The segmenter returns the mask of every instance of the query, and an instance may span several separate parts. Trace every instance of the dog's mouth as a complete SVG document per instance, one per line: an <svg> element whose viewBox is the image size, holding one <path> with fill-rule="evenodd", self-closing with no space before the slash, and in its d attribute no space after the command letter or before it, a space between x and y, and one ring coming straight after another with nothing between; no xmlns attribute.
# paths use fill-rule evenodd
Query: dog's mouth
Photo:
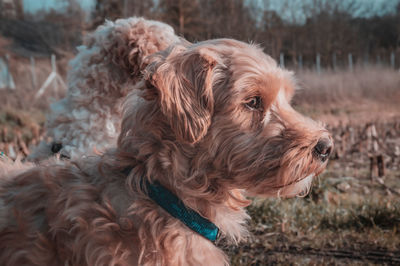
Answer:
<svg viewBox="0 0 400 266"><path fill-rule="evenodd" d="M329 155L327 154L325 160L319 160L317 164L311 165L309 167L310 171L302 174L300 178L294 178L288 182L274 187L274 190L277 191L276 197L304 197L308 195L311 190L312 185L314 178L318 176L323 172L326 167L328 160L327 160ZM296 172L292 172L291 175L296 175Z"/></svg>
<svg viewBox="0 0 400 266"><path fill-rule="evenodd" d="M277 192L277 197L304 197L310 192L312 185L313 180L316 175L315 174L311 174L306 176L299 179L293 181L287 184L277 187L276 186Z"/></svg>
<svg viewBox="0 0 400 266"><path fill-rule="evenodd" d="M251 188L246 190L248 196L265 197L269 198L270 197L286 198L297 197L304 197L310 192L312 184L314 177L318 175L313 173L292 181L285 184L272 186L267 184L260 184L256 186L254 190Z"/></svg>

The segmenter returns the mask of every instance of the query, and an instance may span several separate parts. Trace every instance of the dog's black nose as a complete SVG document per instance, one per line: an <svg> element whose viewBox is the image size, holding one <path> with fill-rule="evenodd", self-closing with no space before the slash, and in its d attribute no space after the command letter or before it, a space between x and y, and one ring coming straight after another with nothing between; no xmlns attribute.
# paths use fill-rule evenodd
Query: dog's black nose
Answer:
<svg viewBox="0 0 400 266"><path fill-rule="evenodd" d="M324 162L328 159L330 154L331 154L333 147L333 140L332 142L331 138L321 138L318 142L316 146L314 148L315 155L323 162Z"/></svg>

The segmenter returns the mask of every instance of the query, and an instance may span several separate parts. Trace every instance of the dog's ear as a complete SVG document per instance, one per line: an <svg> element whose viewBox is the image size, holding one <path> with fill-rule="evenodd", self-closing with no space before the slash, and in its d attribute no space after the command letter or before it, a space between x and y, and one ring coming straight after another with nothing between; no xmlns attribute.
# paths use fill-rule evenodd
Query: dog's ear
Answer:
<svg viewBox="0 0 400 266"><path fill-rule="evenodd" d="M217 62L215 54L205 49L190 50L183 46L170 47L170 48L155 56L150 64L146 69L144 76L147 84L147 88L158 98L162 112L168 121L178 140L188 143L195 143L202 139L206 134L212 118L214 101L212 88L213 80L213 74Z"/></svg>

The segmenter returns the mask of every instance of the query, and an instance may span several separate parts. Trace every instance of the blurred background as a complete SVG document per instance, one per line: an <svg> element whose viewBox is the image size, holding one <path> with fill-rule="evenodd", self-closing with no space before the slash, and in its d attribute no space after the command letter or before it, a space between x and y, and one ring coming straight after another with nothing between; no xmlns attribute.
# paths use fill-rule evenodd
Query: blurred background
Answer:
<svg viewBox="0 0 400 266"><path fill-rule="evenodd" d="M140 16L165 22L173 26L177 34L193 42L215 38L227 37L258 44L282 66L295 71L300 87L293 101L295 109L326 124L335 137L335 150L326 172L317 179L310 194L306 198L256 200L249 208L252 218L250 225L252 236L248 242L237 247L220 244L230 254L232 265L262 265L275 264L308 265L331 264L335 265L400 264L400 0L152 0L0 0L0 151L12 158L28 156L31 146L39 142L42 137L46 113L50 104L65 95L68 61L75 55L84 35L105 21L132 16Z"/></svg>

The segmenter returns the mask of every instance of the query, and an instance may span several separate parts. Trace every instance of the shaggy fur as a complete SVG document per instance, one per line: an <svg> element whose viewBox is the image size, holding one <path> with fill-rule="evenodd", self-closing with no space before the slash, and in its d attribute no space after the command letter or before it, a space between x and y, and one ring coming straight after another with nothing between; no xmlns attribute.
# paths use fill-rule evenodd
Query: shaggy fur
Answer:
<svg viewBox="0 0 400 266"><path fill-rule="evenodd" d="M108 147L115 146L119 133L121 117L121 104L122 100L140 78L142 69L147 65L146 56L165 49L170 45L180 41L171 27L163 23L134 17L127 19L121 19L114 22L108 21L94 32L86 37L84 46L78 47L79 53L70 63L70 70L68 76L68 90L65 98L53 104L47 120L45 141L42 141L29 157L30 160L39 161L49 157L59 152L62 157L73 158L83 154L93 154L94 150L104 151Z"/></svg>
<svg viewBox="0 0 400 266"><path fill-rule="evenodd" d="M0 189L0 265L228 265L228 258L213 243L194 232L162 209L147 196L141 185L144 180L158 181L175 194L188 206L217 225L225 238L237 243L247 236L246 223L248 216L243 208L250 203L246 195L266 197L276 196L285 197L300 195L309 190L313 177L322 172L326 165L326 156L332 148L331 136L322 126L296 112L289 104L295 85L291 73L278 67L275 61L265 54L256 46L228 39L220 39L193 44L178 44L152 56L144 73L144 78L125 100L121 130L116 149L107 151L104 155L89 157L76 161L47 162L43 165L21 170L3 171ZM318 145L322 141L327 144L324 152ZM124 169L132 169L127 175Z"/></svg>

